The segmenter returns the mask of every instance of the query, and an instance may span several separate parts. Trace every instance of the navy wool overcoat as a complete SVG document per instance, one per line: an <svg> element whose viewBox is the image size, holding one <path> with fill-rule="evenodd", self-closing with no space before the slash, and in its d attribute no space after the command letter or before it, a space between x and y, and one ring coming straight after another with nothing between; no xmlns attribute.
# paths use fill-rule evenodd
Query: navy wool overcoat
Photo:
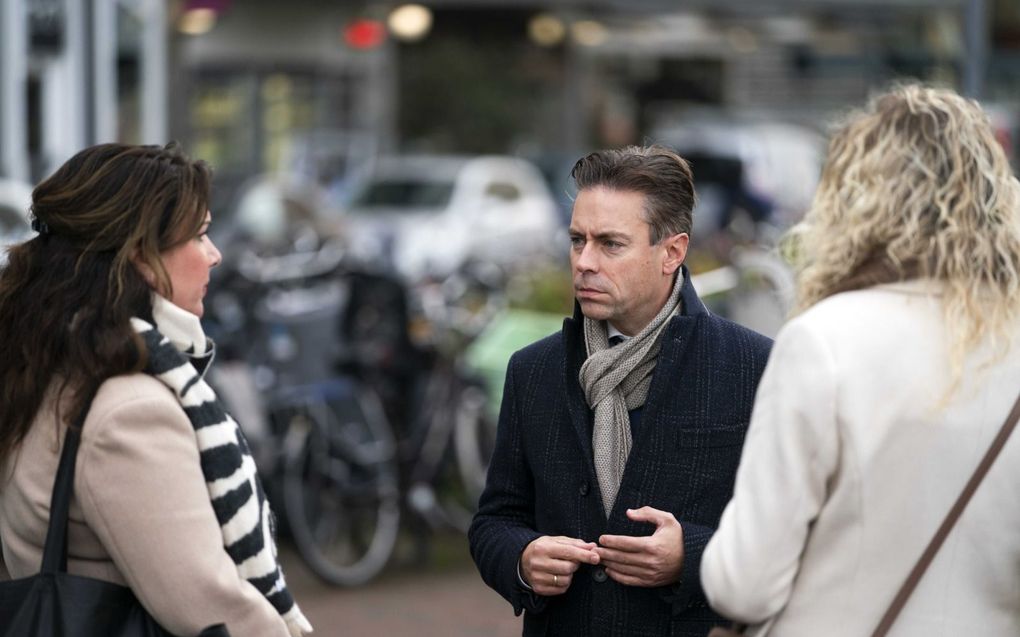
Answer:
<svg viewBox="0 0 1020 637"><path fill-rule="evenodd" d="M562 330L515 353L508 366L495 450L480 504L469 534L471 553L485 582L509 601L517 614L524 613L524 636L603 637L703 636L722 619L709 609L699 583L700 558L730 497L757 385L772 345L770 339L708 312L695 292L685 268L681 313L672 319L663 334L661 350L616 501L607 519L594 470L591 440L593 413L586 403L578 376L585 354L580 310L565 321ZM526 545L541 535L561 535L596 542L601 534L650 535L655 527L627 519L625 509L649 506L673 513L683 527L685 560L679 581L671 586L650 589L619 585L597 566L582 565L565 594L546 598L531 594L518 583L518 562Z"/></svg>

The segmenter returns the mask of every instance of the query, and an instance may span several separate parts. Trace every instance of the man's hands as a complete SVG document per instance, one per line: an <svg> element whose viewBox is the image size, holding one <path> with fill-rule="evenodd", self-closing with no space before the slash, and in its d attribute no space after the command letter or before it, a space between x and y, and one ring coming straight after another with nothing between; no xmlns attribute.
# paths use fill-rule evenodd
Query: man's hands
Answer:
<svg viewBox="0 0 1020 637"><path fill-rule="evenodd" d="M523 577L536 594L547 596L559 595L565 592L571 583L573 574L581 563L598 564L600 559L594 543L563 536L542 536L528 544L522 554L520 563Z"/></svg>
<svg viewBox="0 0 1020 637"><path fill-rule="evenodd" d="M626 512L631 520L654 524L657 528L651 536L639 537L616 535L602 535L598 544L564 536L542 536L528 544L521 556L520 565L523 578L536 594L547 596L563 594L568 589L574 574L582 563L603 566L610 577L621 584L640 587L657 587L674 583L678 580L683 564L683 529L672 513L646 506L639 509L631 509Z"/></svg>
<svg viewBox="0 0 1020 637"><path fill-rule="evenodd" d="M595 550L608 575L620 584L642 587L656 587L675 583L678 579L682 568L684 555L683 544L683 529L673 514L646 506L639 509L628 509L627 514L630 520L653 523L657 528L651 536L637 537L614 535L604 535L599 538L599 546Z"/></svg>

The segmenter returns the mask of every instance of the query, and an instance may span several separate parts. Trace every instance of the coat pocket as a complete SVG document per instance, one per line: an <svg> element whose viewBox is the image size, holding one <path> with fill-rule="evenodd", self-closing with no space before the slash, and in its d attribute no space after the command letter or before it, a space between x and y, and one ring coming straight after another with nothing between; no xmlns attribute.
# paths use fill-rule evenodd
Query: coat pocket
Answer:
<svg viewBox="0 0 1020 637"><path fill-rule="evenodd" d="M739 446L743 444L747 427L746 423L736 425L712 425L696 429L684 429L677 432L677 446L685 449L698 448L710 448Z"/></svg>

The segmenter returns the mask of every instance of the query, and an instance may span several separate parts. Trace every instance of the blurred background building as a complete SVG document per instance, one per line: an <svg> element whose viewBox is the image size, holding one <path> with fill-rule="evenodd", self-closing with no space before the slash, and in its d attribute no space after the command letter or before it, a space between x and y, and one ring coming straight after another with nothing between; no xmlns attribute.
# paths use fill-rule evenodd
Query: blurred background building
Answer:
<svg viewBox="0 0 1020 637"><path fill-rule="evenodd" d="M545 268L516 302L555 315L570 310L569 281L547 273L563 267L572 192L568 173L575 158L593 148L655 142L671 145L692 161L699 198L690 264L706 297L738 289L749 269L777 270L755 262L758 253L804 213L815 190L830 122L891 82L908 78L949 86L982 100L1011 158L1020 132L1020 1L1010 0L432 0L420 3L372 0L3 0L0 10L0 240L26 237L29 189L80 148L99 142L164 143L174 138L216 170L212 203L218 240L228 243L227 262L255 244L271 244L276 253L306 250L331 237L345 242L345 254L397 274L412 287L484 260L508 271ZM718 310L769 334L779 328L789 299L789 282L761 272L773 290L772 311L757 302L733 303L720 296Z"/></svg>
<svg viewBox="0 0 1020 637"><path fill-rule="evenodd" d="M643 141L692 114L710 112L820 126L831 116L892 79L909 77L951 85L989 102L1012 133L1020 90L1020 4L1012 0L550 0L436 0L415 6L393 2L232 0L5 0L0 18L2 61L0 68L0 175L32 182L39 179L79 147L102 141L156 142L175 137L216 166L224 187L265 171L304 171L327 184L343 177L355 163L379 152L506 153L534 157L555 168L556 156L571 157L590 147Z"/></svg>

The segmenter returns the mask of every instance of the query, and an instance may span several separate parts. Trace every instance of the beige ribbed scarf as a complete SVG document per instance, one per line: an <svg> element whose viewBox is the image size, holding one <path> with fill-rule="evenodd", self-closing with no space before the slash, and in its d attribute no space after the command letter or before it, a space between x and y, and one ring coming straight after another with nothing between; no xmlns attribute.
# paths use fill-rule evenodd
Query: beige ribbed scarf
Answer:
<svg viewBox="0 0 1020 637"><path fill-rule="evenodd" d="M632 444L632 439L628 411L644 405L660 348L661 334L671 317L679 311L683 275L678 274L670 297L656 316L640 333L615 347L609 345L606 321L583 318L584 332L588 357L580 369L579 380L589 406L594 412L594 426L592 440L594 465L607 518L611 514Z"/></svg>

